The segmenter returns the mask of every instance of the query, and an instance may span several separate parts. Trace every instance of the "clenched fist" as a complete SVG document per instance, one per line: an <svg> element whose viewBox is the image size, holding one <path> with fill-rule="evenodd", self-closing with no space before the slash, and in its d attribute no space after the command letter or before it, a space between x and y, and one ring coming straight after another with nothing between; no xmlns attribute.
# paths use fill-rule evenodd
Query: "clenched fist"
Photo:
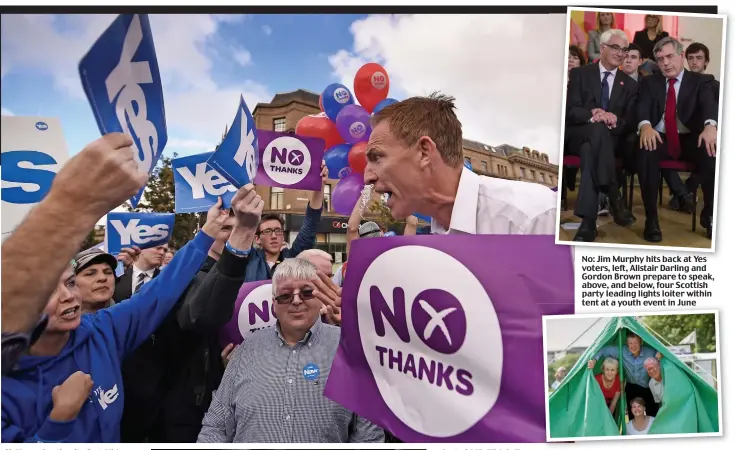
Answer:
<svg viewBox="0 0 735 450"><path fill-rule="evenodd" d="M146 172L141 172L134 154L132 137L121 133L110 133L87 145L81 152L67 162L54 178L49 196L74 202L76 208L93 212L100 217L121 204L140 190L145 185L150 175Z"/></svg>
<svg viewBox="0 0 735 450"><path fill-rule="evenodd" d="M232 198L231 205L237 220L236 226L255 229L260 220L264 205L264 202L258 193L257 193L253 184L247 184L240 188Z"/></svg>
<svg viewBox="0 0 735 450"><path fill-rule="evenodd" d="M221 209L223 202L221 197L218 197L217 203L210 208L207 213L206 221L201 230L210 237L216 238L229 215L228 210Z"/></svg>
<svg viewBox="0 0 735 450"><path fill-rule="evenodd" d="M71 375L60 385L53 388L52 393L53 408L50 414L50 418L56 421L65 422L75 419L88 398L93 386L93 381L89 375L80 371L77 371Z"/></svg>

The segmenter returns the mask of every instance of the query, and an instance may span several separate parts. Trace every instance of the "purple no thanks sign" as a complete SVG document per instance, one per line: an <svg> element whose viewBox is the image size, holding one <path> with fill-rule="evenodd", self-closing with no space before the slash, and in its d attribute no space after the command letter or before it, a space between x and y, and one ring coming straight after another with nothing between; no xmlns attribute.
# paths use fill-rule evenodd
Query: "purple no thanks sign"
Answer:
<svg viewBox="0 0 735 450"><path fill-rule="evenodd" d="M255 184L277 187L318 191L322 189L320 173L325 147L325 140L264 130L257 130L260 161L255 179Z"/></svg>
<svg viewBox="0 0 735 450"><path fill-rule="evenodd" d="M415 236L354 242L343 290L342 336L325 391L327 397L384 428L406 442L545 442L545 416L544 363L541 316L547 314L569 314L574 312L573 267L570 249L555 245L553 236L474 235L470 236Z"/></svg>
<svg viewBox="0 0 735 450"><path fill-rule="evenodd" d="M270 280L244 283L239 291L231 320L220 330L219 339L223 348L231 343L238 345L251 333L260 329L275 325L276 321L272 308L272 286Z"/></svg>

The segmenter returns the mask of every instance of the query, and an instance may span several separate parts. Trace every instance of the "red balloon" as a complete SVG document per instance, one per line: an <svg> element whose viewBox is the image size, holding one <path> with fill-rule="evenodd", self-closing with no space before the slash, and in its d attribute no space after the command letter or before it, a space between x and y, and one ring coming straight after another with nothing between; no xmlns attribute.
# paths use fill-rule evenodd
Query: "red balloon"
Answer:
<svg viewBox="0 0 735 450"><path fill-rule="evenodd" d="M356 74L354 82L354 93L361 106L371 114L377 104L388 97L390 82L388 75L384 68L380 65L376 63L368 63L361 67Z"/></svg>
<svg viewBox="0 0 735 450"><path fill-rule="evenodd" d="M320 94L319 99L319 103L320 109L323 113L324 111L324 110L322 98L322 94Z"/></svg>
<svg viewBox="0 0 735 450"><path fill-rule="evenodd" d="M363 141L357 143L353 145L348 154L348 161L349 165L355 173L365 174L364 173L367 163L366 154L367 142Z"/></svg>
<svg viewBox="0 0 735 450"><path fill-rule="evenodd" d="M303 136L319 138L325 140L325 150L344 142L344 140L340 135L335 124L323 112L318 114L306 116L299 120L295 130L296 134Z"/></svg>

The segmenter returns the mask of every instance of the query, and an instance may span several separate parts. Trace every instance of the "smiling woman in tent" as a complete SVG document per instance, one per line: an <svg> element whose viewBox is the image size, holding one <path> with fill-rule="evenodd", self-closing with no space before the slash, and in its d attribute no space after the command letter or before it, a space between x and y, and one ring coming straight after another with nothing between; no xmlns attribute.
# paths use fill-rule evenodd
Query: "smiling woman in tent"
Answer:
<svg viewBox="0 0 735 450"><path fill-rule="evenodd" d="M630 401L633 414L633 418L628 421L626 425L626 435L644 435L648 434L655 418L651 416L646 416L646 406L645 402L642 398L638 397Z"/></svg>
<svg viewBox="0 0 735 450"><path fill-rule="evenodd" d="M594 377L600 386L607 405L613 417L619 399L621 395L621 384L618 372L619 364L616 359L608 357L603 361L602 368L602 372ZM594 369L594 365L591 360L588 364L588 369Z"/></svg>

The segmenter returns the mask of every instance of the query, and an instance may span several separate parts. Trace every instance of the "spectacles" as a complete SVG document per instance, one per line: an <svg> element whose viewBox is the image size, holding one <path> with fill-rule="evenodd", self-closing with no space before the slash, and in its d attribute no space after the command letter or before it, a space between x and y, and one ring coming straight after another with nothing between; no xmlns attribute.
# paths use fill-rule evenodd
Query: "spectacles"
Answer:
<svg viewBox="0 0 735 450"><path fill-rule="evenodd" d="M275 233L276 236L282 236L284 232L284 230L280 228L273 229L269 228L262 230L259 234L267 236L269 236L274 233Z"/></svg>
<svg viewBox="0 0 735 450"><path fill-rule="evenodd" d="M285 293L274 297L274 300L279 304L283 305L292 303L294 299L297 295L303 301L310 300L315 298L314 291L313 289L304 289L297 293Z"/></svg>
<svg viewBox="0 0 735 450"><path fill-rule="evenodd" d="M624 48L619 47L621 46L615 45L601 44L611 49L613 52L618 53L626 54L629 52L629 48L626 47Z"/></svg>

